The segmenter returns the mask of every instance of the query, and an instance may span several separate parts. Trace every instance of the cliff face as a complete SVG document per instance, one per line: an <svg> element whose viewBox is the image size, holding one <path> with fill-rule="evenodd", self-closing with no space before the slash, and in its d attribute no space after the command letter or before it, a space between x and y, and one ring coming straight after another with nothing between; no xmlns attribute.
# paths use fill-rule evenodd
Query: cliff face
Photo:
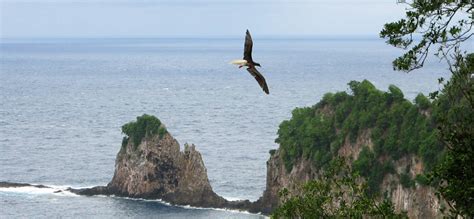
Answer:
<svg viewBox="0 0 474 219"><path fill-rule="evenodd" d="M257 208L262 212L266 214L270 214L278 205L280 202L278 194L281 189L286 188L292 190L298 185L305 182L315 178L318 172L314 166L310 164L309 160L299 160L294 166L291 172L288 173L285 168L283 161L280 156L280 150L276 150L274 154L271 156L267 162L267 167L266 188L264 192L262 197L256 201L255 206Z"/></svg>
<svg viewBox="0 0 474 219"><path fill-rule="evenodd" d="M168 133L162 136L156 135L151 138L145 138L137 147L130 141L125 145L121 149L117 156L114 175L111 182L106 186L111 193L129 197L152 198L158 198L172 203L186 205L200 206L205 207L209 206L216 207L224 205L225 200L213 192L207 176L207 171L202 160L201 154L196 150L194 145L185 145L184 153L180 151L180 147L177 141Z"/></svg>
<svg viewBox="0 0 474 219"><path fill-rule="evenodd" d="M406 211L410 218L427 218L442 217L440 210L441 201L436 197L435 192L431 187L425 186L415 183L415 187L405 188L400 182L401 178L394 174L387 174L384 178L381 188L382 194L386 192L389 196L397 211ZM406 156L395 162L396 171L398 174L402 173L408 169L408 173L413 179L418 174L423 173L423 164L420 159L415 156Z"/></svg>
<svg viewBox="0 0 474 219"><path fill-rule="evenodd" d="M405 172L407 169L412 179L417 175L423 172L423 164L420 159L415 156L405 156L394 163L396 174L386 174L380 187L381 194L387 194L389 198L392 202L397 212L405 211L410 218L438 218L442 217L439 210L440 206L440 201L436 196L432 188L416 183L414 187L406 188L401 184L399 174ZM281 150L277 149L267 162L267 177L266 188L261 198L257 201L256 205L265 213L270 213L279 205L280 201L278 193L281 189L286 188L294 192L296 187L314 178L321 173L319 169L314 166L311 161L304 159L300 159L294 164L293 168L289 173L285 168L284 162L281 156ZM373 147L369 132L364 132L358 137L356 142L352 144L347 138L343 147L339 148L338 155L353 160L357 159L363 145L371 148Z"/></svg>

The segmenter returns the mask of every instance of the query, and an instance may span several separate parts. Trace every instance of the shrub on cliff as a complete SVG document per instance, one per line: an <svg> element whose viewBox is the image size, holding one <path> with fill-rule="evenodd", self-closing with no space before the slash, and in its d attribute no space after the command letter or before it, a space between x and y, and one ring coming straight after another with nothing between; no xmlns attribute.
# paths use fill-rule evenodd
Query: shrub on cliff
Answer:
<svg viewBox="0 0 474 219"><path fill-rule="evenodd" d="M135 148L139 145L143 139L143 138L153 136L157 134L162 138L164 134L166 134L167 130L162 124L160 120L154 116L145 114L136 118L137 120L128 123L122 126L122 132L127 136L123 137L122 146L126 146L131 139Z"/></svg>
<svg viewBox="0 0 474 219"><path fill-rule="evenodd" d="M284 203L278 207L272 214L272 218L363 218L367 217L382 218L407 218L405 213L398 214L394 212L393 204L387 199L377 202L371 197L364 192L367 185L363 183L359 183L357 172L353 172L343 159L337 158L329 162L326 170L323 175L304 184L297 192L297 194L291 194L288 189L281 190L279 194Z"/></svg>

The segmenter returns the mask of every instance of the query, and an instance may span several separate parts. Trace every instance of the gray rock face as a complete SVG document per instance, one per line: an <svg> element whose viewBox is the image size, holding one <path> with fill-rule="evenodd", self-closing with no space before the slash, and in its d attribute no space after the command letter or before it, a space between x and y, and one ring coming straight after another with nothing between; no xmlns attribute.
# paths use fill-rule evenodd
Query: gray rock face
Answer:
<svg viewBox="0 0 474 219"><path fill-rule="evenodd" d="M297 161L293 167L292 171L289 174L285 169L283 161L280 154L280 150L276 150L274 154L270 156L269 160L267 161L267 165L266 188L262 195L254 204L253 208L265 214L269 214L275 209L276 209L281 202L280 198L278 194L281 189L286 188L292 190L296 188L294 187L304 182L306 182L316 177L318 171L312 166L310 161L303 159Z"/></svg>
<svg viewBox="0 0 474 219"><path fill-rule="evenodd" d="M177 141L167 132L160 138L158 134L150 138L145 138L137 147L130 141L122 147L116 158L115 172L111 182L106 186L99 186L91 188L81 189L69 189L69 191L82 195L112 195L128 197L151 199L159 199L173 204L182 205L189 205L197 207L228 208L232 209L247 210L253 212L259 212L260 209L256 209L253 204L247 200L237 201L228 201L215 193L212 189L208 179L207 172L200 153L196 150L194 145L189 145L185 144L184 151L180 151L180 147Z"/></svg>
<svg viewBox="0 0 474 219"><path fill-rule="evenodd" d="M180 151L180 147L177 141L167 132L163 137L156 135L150 138L145 138L137 147L130 141L122 147L116 158L115 172L111 182L105 187L95 187L88 190L79 191L83 194L103 193L129 197L153 199L160 199L174 204L198 206L203 207L222 207L226 205L227 201L213 192L207 176L207 171L202 160L201 154L196 150L194 145L185 145L184 152Z"/></svg>
<svg viewBox="0 0 474 219"><path fill-rule="evenodd" d="M0 188L7 188L24 187L28 187L45 188L50 188L50 187L42 185L36 185L25 183L6 182L2 181L1 183L0 181Z"/></svg>

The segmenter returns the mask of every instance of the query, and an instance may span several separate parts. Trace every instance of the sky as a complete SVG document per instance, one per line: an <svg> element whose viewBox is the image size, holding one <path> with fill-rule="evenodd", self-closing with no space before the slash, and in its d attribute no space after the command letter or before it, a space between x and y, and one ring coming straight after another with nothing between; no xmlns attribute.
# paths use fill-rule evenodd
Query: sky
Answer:
<svg viewBox="0 0 474 219"><path fill-rule="evenodd" d="M241 36L245 29L250 29L255 35L272 37L353 36L362 36L377 37L384 23L396 20L404 15L405 4L396 4L396 0L0 0L0 38L73 37L228 37Z"/></svg>

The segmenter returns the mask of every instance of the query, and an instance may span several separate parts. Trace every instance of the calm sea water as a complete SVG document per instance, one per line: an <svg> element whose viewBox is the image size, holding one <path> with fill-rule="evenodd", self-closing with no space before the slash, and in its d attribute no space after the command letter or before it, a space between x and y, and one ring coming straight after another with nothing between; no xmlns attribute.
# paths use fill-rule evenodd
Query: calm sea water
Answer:
<svg viewBox="0 0 474 219"><path fill-rule="evenodd" d="M426 68L407 74L393 71L390 62L402 52L374 39L342 39L336 40L314 39L255 39L253 58L262 64L261 70L269 84L270 95L266 96L247 71L228 64L230 60L242 58L243 39L74 39L0 40L0 181L35 183L62 187L66 186L81 187L104 185L110 181L114 170L114 161L121 144L121 125L145 113L155 115L161 119L175 138L181 143L194 143L202 154L212 186L217 193L227 198L256 200L264 192L268 151L278 147L274 142L280 121L290 118L292 109L317 103L326 92L345 91L349 81L367 79L385 91L390 83L400 87L411 100L420 92L425 94L438 89L437 78L447 76L445 66L435 61L427 64ZM97 217L232 218L261 217L257 215L209 209L197 209L169 206L159 202L108 197L83 197L65 194L55 194L48 190L28 189L4 190L0 191L0 217Z"/></svg>

